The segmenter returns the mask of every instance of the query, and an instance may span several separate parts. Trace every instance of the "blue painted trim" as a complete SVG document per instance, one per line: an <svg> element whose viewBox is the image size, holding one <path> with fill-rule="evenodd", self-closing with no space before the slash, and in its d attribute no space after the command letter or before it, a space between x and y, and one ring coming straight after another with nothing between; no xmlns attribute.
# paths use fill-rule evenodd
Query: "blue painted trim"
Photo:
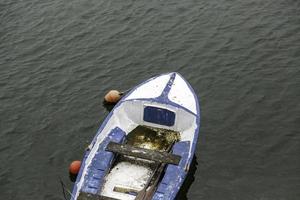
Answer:
<svg viewBox="0 0 300 200"><path fill-rule="evenodd" d="M176 73L172 73L172 74L168 82L162 92L160 96L156 98L159 100L163 100L161 101L168 100L168 95L171 89L176 76Z"/></svg>
<svg viewBox="0 0 300 200"><path fill-rule="evenodd" d="M82 177L82 174L85 167L85 162L90 152L88 149L85 153L84 157L81 163L82 163L80 170L78 174L75 182L74 185L72 192L71 200L75 200L74 197L78 189L77 186L78 183Z"/></svg>
<svg viewBox="0 0 300 200"><path fill-rule="evenodd" d="M188 156L190 148L190 141L180 141L176 143L175 143L173 147L172 152L173 154L181 156L181 160L178 166L179 166L184 169L185 168L187 163L188 163Z"/></svg>
<svg viewBox="0 0 300 200"><path fill-rule="evenodd" d="M162 93L159 97L153 98L151 98L151 101L153 101L164 104L171 105L175 107L183 109L188 112L194 115L197 115L194 113L190 110L185 107L182 106L176 103L175 103L168 98L169 93L171 89L177 74L180 76L178 73L173 72L171 76ZM186 83L187 83L187 81L181 77ZM194 91L192 90L191 90L192 92Z"/></svg>
<svg viewBox="0 0 300 200"><path fill-rule="evenodd" d="M176 196L180 189L187 174L188 173L181 168L181 167L173 165L168 165L164 176L159 185L156 191L153 196L152 200L162 200L160 199L167 200L172 200L176 198Z"/></svg>
<svg viewBox="0 0 300 200"><path fill-rule="evenodd" d="M87 172L84 177L82 177L83 170L85 167L85 162L87 158L90 151L87 151L85 156L84 157L80 171L78 175L73 189L72 194L71 200L75 199L73 197L76 193L78 189L77 187L77 183L79 182L81 178L84 178L84 180L82 185L83 186L79 189L87 193L96 194L102 186L104 179L105 174L106 174L110 167L114 158L114 157L113 153L105 151L106 147L110 141L116 142L119 143L123 142L126 134L123 130L118 127L113 128L108 135L98 147L97 151L92 159L91 163L88 167Z"/></svg>
<svg viewBox="0 0 300 200"><path fill-rule="evenodd" d="M159 184L157 190L154 195L153 198L155 200L160 199L162 195L165 199L171 199L175 198L177 193L182 185L187 174L185 170L186 165L188 161L188 156L190 148L190 142L188 141L181 141L176 143L175 143L173 147L173 154L181 156L181 160L178 166L177 166L170 164L168 165L164 176L162 180Z"/></svg>
<svg viewBox="0 0 300 200"><path fill-rule="evenodd" d="M154 77L145 81L133 88L130 92L123 96L123 98L116 104L114 108L108 115L105 119L102 124L97 131L97 132L91 144L93 149L95 143L98 136L102 131L113 114L115 109L116 109L120 106L126 101L135 100L145 100L150 102L154 102L172 105L173 106L184 110L192 114L196 117L196 121L197 125L194 135L194 139L192 142L191 152L192 154L188 160L187 162L188 166L190 165L193 157L198 139L199 132L200 126L200 109L198 99L196 94L191 86L179 73L173 72L167 84L162 93L159 97L151 99L152 98L144 99L134 99L126 100L126 98L130 95L139 87L143 85L160 76L167 75L171 73L162 74ZM196 114L184 107L173 102L168 99L168 95L170 91L171 87L170 87L174 80L176 75L180 76L186 83L193 94L196 102ZM85 162L87 158L89 155L90 151L86 151L86 152L83 159L81 168L74 186L72 194L75 195L78 189L77 187L77 183L79 182L82 177L82 172L85 166ZM186 176L182 177L182 182L184 181L185 177ZM177 193L178 192L175 192L174 197L174 199ZM72 196L71 200L74 200ZM169 198L167 199L173 199L171 198L173 197Z"/></svg>

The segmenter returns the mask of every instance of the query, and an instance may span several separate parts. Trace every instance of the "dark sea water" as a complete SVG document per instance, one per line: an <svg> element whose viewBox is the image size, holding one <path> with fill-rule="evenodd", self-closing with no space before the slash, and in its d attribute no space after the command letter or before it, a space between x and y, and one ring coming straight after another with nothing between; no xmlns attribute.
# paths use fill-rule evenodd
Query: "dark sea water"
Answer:
<svg viewBox="0 0 300 200"><path fill-rule="evenodd" d="M192 184L180 199L199 200L218 199L227 200L300 200L300 0L221 0L197 1L188 0L174 1L92 0L87 1L39 0L0 0L0 200L63 200L62 189L59 180L59 176L70 190L74 187L68 176L68 166L72 160L81 159L84 151L108 112L102 104L102 98L109 89L125 90L155 75L172 71L176 71L182 74L194 88L201 102L201 130L196 153L197 170L191 175Z"/></svg>

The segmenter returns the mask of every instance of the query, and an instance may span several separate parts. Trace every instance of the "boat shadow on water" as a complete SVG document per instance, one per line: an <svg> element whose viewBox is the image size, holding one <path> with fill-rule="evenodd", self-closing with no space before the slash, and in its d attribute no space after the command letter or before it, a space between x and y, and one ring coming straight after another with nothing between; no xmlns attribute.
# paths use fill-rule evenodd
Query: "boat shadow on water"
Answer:
<svg viewBox="0 0 300 200"><path fill-rule="evenodd" d="M75 183L77 176L77 174L73 174L69 173L69 178L71 182Z"/></svg>
<svg viewBox="0 0 300 200"><path fill-rule="evenodd" d="M102 104L105 109L109 112L112 111L112 110L116 104L114 103L110 103L103 101Z"/></svg>

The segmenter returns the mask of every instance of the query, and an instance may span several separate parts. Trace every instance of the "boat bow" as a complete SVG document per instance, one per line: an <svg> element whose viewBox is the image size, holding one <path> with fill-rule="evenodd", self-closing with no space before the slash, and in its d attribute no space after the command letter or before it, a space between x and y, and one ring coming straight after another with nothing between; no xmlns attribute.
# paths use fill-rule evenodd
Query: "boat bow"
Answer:
<svg viewBox="0 0 300 200"><path fill-rule="evenodd" d="M149 101L172 105L176 107L182 108L196 115L199 115L199 107L197 97L191 86L189 84L179 73L174 72L155 77L141 84L136 87L126 96L120 102L132 100L147 100Z"/></svg>

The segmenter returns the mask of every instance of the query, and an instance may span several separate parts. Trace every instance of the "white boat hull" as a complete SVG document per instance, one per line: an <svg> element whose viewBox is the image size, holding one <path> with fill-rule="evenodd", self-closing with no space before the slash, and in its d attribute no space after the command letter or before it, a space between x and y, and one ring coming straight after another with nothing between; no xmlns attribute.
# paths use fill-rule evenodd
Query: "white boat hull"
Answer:
<svg viewBox="0 0 300 200"><path fill-rule="evenodd" d="M125 96L119 102L105 120L99 129L86 154L79 174L74 187L72 200L77 199L81 191L89 192L117 199L131 200L135 199L135 195L116 192L112 189L117 185L132 188L132 190L140 190L146 183L151 170L144 167L126 163L120 163L120 166L115 166L109 173L103 169L105 176L98 178L105 181L92 185L90 190L88 185L93 181L96 183L98 179L91 178L91 169L95 162L96 157L103 152L99 150L108 138L113 138L112 130L118 128L117 135L121 132L125 138L127 134L140 125L172 130L180 133L180 141L174 145L172 153L182 156L179 166L168 164L165 171L165 174L152 199L174 199L182 184L193 158L197 141L200 124L200 112L198 100L193 90L187 82L177 73L170 73L155 77L145 82L133 89ZM100 184L99 188L95 187Z"/></svg>

